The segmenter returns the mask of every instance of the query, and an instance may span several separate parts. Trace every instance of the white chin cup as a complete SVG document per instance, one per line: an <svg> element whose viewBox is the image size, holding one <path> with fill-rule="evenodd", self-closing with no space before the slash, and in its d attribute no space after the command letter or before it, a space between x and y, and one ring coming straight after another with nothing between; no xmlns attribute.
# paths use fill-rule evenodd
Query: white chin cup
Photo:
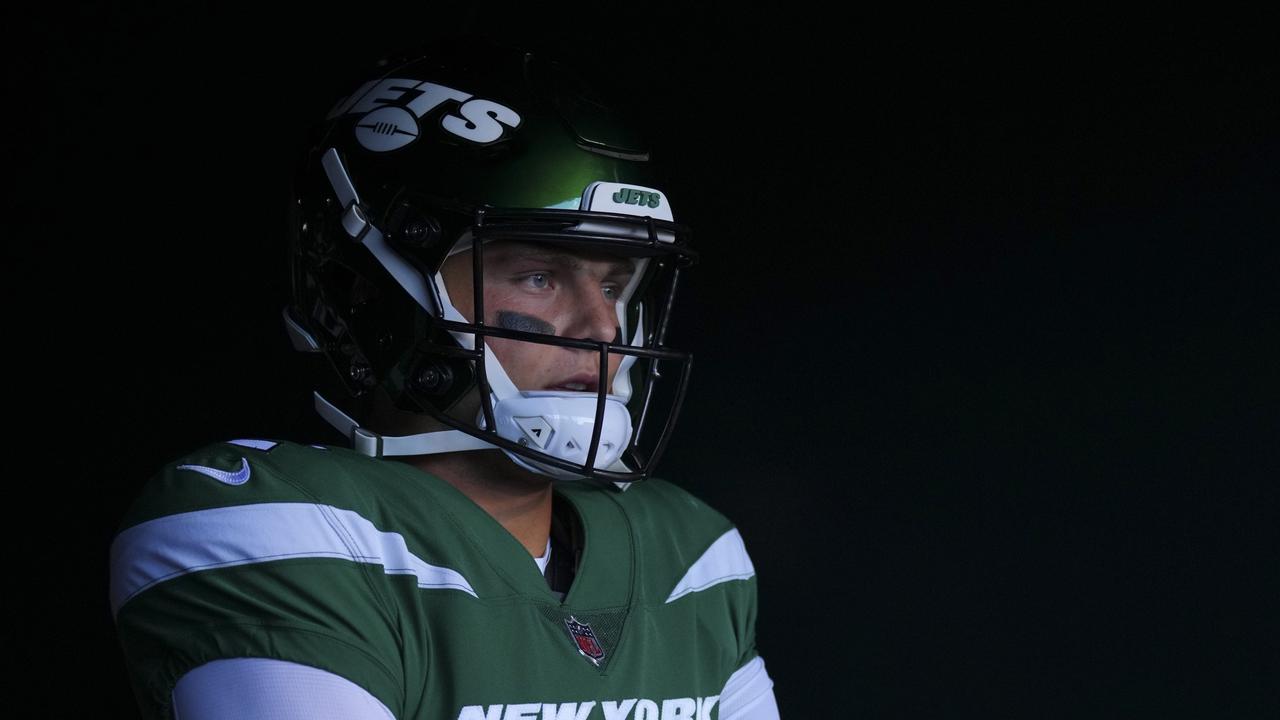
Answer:
<svg viewBox="0 0 1280 720"><path fill-rule="evenodd" d="M592 437L598 397L595 392L551 391L520 391L518 396L496 401L493 408L498 436L578 465L586 463ZM599 447L593 465L596 469L605 469L616 462L630 440L632 432L631 417L620 395L606 395ZM528 470L561 479L574 479L582 476L544 463L524 458L513 452L504 450L514 463ZM476 424L483 428L485 424L482 410Z"/></svg>

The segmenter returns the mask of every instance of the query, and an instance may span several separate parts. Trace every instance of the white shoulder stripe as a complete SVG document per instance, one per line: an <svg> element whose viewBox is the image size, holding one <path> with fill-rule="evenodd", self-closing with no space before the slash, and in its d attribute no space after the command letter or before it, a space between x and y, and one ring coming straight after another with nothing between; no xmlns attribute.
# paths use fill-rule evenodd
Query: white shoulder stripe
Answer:
<svg viewBox="0 0 1280 720"><path fill-rule="evenodd" d="M280 443L274 441L255 439L234 439L225 442L230 444L257 449L265 451L269 451Z"/></svg>
<svg viewBox="0 0 1280 720"><path fill-rule="evenodd" d="M667 599L666 604L672 602L687 594L704 590L719 583L734 580L744 580L755 575L754 568L737 528L728 531L718 538L688 570Z"/></svg>
<svg viewBox="0 0 1280 720"><path fill-rule="evenodd" d="M386 574L414 574L419 588L457 589L476 597L475 591L464 577L452 569L429 564L409 551L400 533L382 531L357 513L325 505L302 503L262 503L219 508L164 516L122 531L111 544L110 595L113 617L129 599L157 583L202 570L298 557L328 557L381 565Z"/></svg>

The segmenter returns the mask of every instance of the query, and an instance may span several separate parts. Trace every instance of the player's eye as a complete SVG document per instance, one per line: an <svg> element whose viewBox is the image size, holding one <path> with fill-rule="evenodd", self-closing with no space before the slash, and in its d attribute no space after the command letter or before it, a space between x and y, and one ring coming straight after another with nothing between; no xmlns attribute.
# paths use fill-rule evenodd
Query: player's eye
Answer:
<svg viewBox="0 0 1280 720"><path fill-rule="evenodd" d="M603 287L603 292L606 298L615 301L619 299L619 288L611 285L607 285Z"/></svg>
<svg viewBox="0 0 1280 720"><path fill-rule="evenodd" d="M524 277L523 280L529 287L536 289L545 289L549 287L550 283L550 278L548 274L544 273L534 273Z"/></svg>

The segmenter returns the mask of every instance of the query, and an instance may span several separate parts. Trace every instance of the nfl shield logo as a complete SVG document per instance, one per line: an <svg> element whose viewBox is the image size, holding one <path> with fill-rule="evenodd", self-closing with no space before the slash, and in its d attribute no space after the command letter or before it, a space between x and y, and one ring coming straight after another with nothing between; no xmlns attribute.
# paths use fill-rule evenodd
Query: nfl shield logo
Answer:
<svg viewBox="0 0 1280 720"><path fill-rule="evenodd" d="M591 662L598 667L605 653L591 627L587 624L577 621L575 617L571 616L564 621L567 628L576 645L579 652Z"/></svg>

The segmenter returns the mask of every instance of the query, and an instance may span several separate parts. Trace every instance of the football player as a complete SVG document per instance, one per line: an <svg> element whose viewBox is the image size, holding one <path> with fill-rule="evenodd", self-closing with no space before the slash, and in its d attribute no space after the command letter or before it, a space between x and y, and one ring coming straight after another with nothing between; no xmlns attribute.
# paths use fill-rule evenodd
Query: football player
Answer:
<svg viewBox="0 0 1280 720"><path fill-rule="evenodd" d="M653 477L684 395L691 357L664 344L678 277L696 258L646 146L609 102L566 65L536 53L460 38L419 53L386 58L314 128L295 177L290 250L293 295L281 318L294 347L317 366L314 408L349 440L349 447L247 438L211 444L163 466L135 501L111 548L111 605L135 694L147 718L370 718L687 720L777 718L772 682L755 647L756 578L741 536L726 518L677 486Z"/></svg>

